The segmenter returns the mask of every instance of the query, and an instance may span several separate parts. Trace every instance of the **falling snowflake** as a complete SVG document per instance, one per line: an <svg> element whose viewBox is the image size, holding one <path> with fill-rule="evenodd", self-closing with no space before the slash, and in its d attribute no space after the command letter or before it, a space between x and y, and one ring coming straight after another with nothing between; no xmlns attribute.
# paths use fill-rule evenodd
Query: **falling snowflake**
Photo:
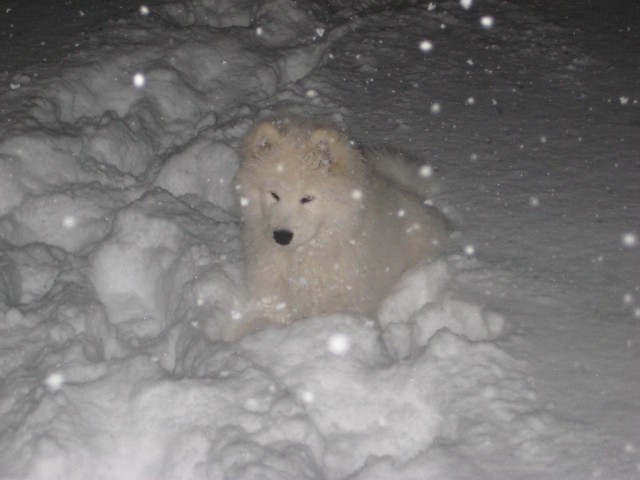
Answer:
<svg viewBox="0 0 640 480"><path fill-rule="evenodd" d="M531 196L529 202L530 206L534 207L538 207L540 203L539 198L535 196Z"/></svg>
<svg viewBox="0 0 640 480"><path fill-rule="evenodd" d="M77 224L76 218L72 216L67 216L63 219L62 223L64 228L69 229L74 228Z"/></svg>
<svg viewBox="0 0 640 480"><path fill-rule="evenodd" d="M139 8L139 13L144 16L149 15L150 11L149 7L146 5L141 5Z"/></svg>
<svg viewBox="0 0 640 480"><path fill-rule="evenodd" d="M637 246L638 240L636 234L631 232L627 232L622 235L622 242L625 247L631 248Z"/></svg>
<svg viewBox="0 0 640 480"><path fill-rule="evenodd" d="M488 16L483 16L480 20L481 25L485 28L492 28L494 24L494 18L491 16L486 15Z"/></svg>
<svg viewBox="0 0 640 480"><path fill-rule="evenodd" d="M437 114L441 112L441 107L440 103L434 102L436 103L431 104L430 109L431 113L433 114Z"/></svg>
<svg viewBox="0 0 640 480"><path fill-rule="evenodd" d="M246 207L248 206L250 202L248 198L244 197L241 197L240 200L240 204L242 207Z"/></svg>
<svg viewBox="0 0 640 480"><path fill-rule="evenodd" d="M468 245L464 247L464 251L466 255L471 256L473 256L475 253L475 247L472 245Z"/></svg>
<svg viewBox="0 0 640 480"><path fill-rule="evenodd" d="M474 0L460 0L460 4L465 10L469 10L471 8L473 1Z"/></svg>
<svg viewBox="0 0 640 480"><path fill-rule="evenodd" d="M146 79L144 75L141 73L136 73L133 77L133 85L138 88L140 88L144 87L146 83Z"/></svg>
<svg viewBox="0 0 640 480"><path fill-rule="evenodd" d="M65 379L62 373L56 372L51 374L46 378L44 382L48 389L52 391L56 391L60 390L65 382Z"/></svg>
<svg viewBox="0 0 640 480"><path fill-rule="evenodd" d="M335 355L342 355L346 354L349 350L351 346L351 340L347 335L339 333L335 333L329 337L327 343L327 347L329 351Z"/></svg>
<svg viewBox="0 0 640 480"><path fill-rule="evenodd" d="M424 178L428 178L432 177L433 173L433 168L428 165L424 165L420 167L419 172L420 177Z"/></svg>
<svg viewBox="0 0 640 480"><path fill-rule="evenodd" d="M308 404L314 402L315 398L315 396L313 392L307 390L302 392L300 396L303 402Z"/></svg>
<svg viewBox="0 0 640 480"><path fill-rule="evenodd" d="M430 52L433 48L433 44L431 41L427 40L424 40L420 42L419 47L422 52Z"/></svg>
<svg viewBox="0 0 640 480"><path fill-rule="evenodd" d="M362 191L357 189L354 189L351 193L351 198L354 200L358 201L362 199Z"/></svg>
<svg viewBox="0 0 640 480"><path fill-rule="evenodd" d="M259 411L260 409L260 403L257 399L253 398L249 398L245 400L244 406L246 410L253 412Z"/></svg>

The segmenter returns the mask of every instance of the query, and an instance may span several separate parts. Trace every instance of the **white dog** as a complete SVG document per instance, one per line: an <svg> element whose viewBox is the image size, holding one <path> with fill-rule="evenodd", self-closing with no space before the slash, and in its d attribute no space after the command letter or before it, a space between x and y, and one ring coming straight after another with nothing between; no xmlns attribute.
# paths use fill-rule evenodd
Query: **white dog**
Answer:
<svg viewBox="0 0 640 480"><path fill-rule="evenodd" d="M365 156L334 127L296 119L282 119L260 122L246 137L243 152L244 156L236 180L243 224L242 237L245 258L246 278L251 298L265 320L285 323L292 320L313 315L349 311L375 315L380 302L403 272L434 254L448 238L446 221L436 208L429 206L409 187L425 181L418 176L418 168L411 169L401 156L382 151Z"/></svg>

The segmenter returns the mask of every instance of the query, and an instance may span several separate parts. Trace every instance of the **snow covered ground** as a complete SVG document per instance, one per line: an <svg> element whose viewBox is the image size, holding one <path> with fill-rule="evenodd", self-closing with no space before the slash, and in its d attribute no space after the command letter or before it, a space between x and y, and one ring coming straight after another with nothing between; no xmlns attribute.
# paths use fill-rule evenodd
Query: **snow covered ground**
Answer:
<svg viewBox="0 0 640 480"><path fill-rule="evenodd" d="M635 3L462 1L439 2L244 0L189 0L134 6L123 0L66 3L62 8L37 0L5 2L0 41L0 479L534 479L640 479L640 82L638 57L640 9ZM281 111L332 116L364 144L391 143L434 169L438 203L458 228L448 254L405 275L374 319L347 314L302 320L286 328L269 327L234 342L222 342L242 322L245 305L237 217L231 193L239 140L256 118Z"/></svg>

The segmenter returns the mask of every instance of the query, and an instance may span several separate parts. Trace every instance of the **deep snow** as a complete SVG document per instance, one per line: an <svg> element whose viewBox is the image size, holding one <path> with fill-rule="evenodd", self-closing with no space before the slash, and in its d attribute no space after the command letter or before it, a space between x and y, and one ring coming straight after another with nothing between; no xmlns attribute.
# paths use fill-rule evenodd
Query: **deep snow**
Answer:
<svg viewBox="0 0 640 480"><path fill-rule="evenodd" d="M126 1L77 2L55 11L43 4L10 2L3 8L0 167L0 478L13 479L303 479L535 479L640 478L640 271L640 165L638 49L640 7L621 1L597 7L590 2L407 2L391 9L390 2L327 2L192 0L126 8ZM278 111L330 115L366 144L396 144L435 171L436 201L458 227L448 254L407 274L387 299L376 319L345 314L301 320L286 328L269 327L234 342L221 342L242 325L245 306L237 220L232 193L238 140L256 118Z"/></svg>

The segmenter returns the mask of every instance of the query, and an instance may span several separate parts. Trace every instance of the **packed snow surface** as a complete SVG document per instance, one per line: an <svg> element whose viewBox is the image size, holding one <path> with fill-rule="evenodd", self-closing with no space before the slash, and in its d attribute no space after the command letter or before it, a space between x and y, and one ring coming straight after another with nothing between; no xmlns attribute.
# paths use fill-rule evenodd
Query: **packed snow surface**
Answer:
<svg viewBox="0 0 640 480"><path fill-rule="evenodd" d="M85 2L37 12L47 2L10 2L3 8L0 122L0 479L115 479L119 480L242 479L640 479L640 144L639 7L615 1L597 8L589 2L441 1L437 2L246 0L189 0L138 5L112 0L95 5ZM414 157L421 176L435 185L434 203L446 212L456 229L449 252L404 274L373 319L348 313L304 319L285 327L267 325L242 337L247 310L233 186L239 140L257 119L280 112L331 117L364 144L391 143Z"/></svg>

